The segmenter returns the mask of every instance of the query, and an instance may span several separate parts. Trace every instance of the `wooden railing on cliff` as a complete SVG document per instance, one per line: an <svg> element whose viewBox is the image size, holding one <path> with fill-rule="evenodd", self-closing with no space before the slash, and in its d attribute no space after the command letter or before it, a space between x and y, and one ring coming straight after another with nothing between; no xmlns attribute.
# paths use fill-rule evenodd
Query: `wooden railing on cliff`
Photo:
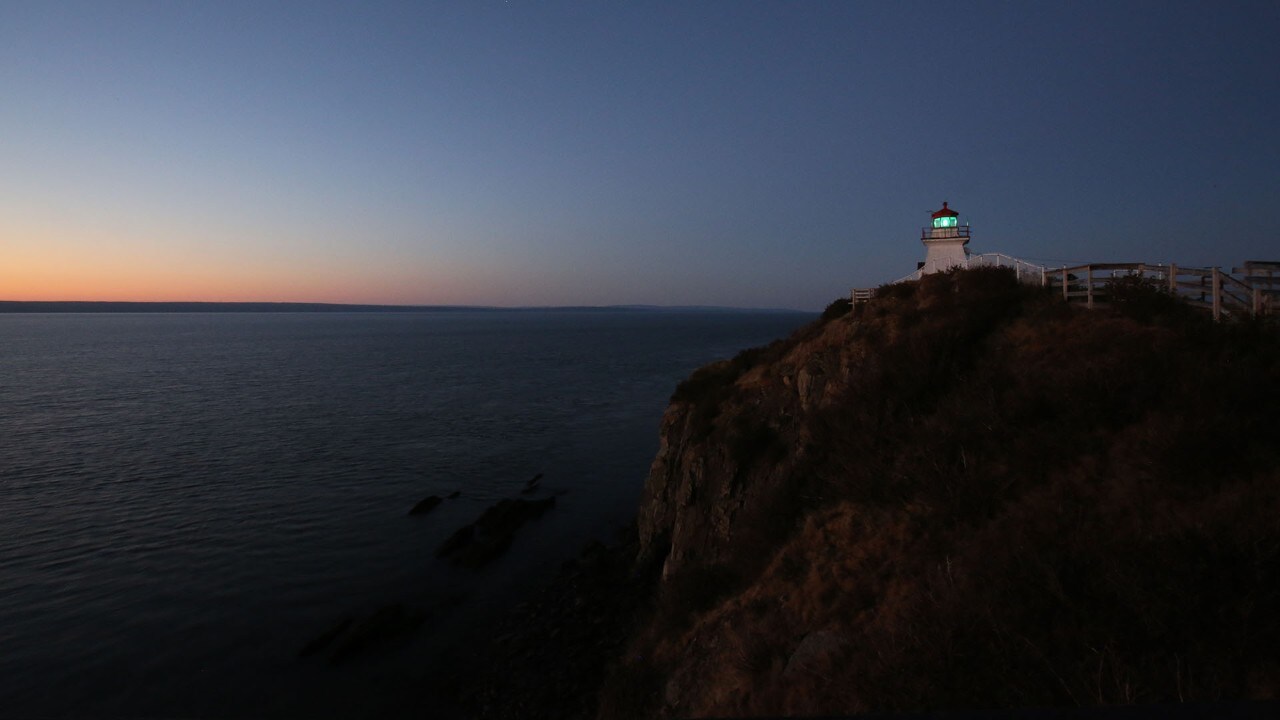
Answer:
<svg viewBox="0 0 1280 720"><path fill-rule="evenodd" d="M1117 278L1139 276L1165 285L1170 293L1192 305L1209 311L1215 320L1221 320L1224 315L1264 315L1273 311L1280 286L1280 263L1264 263L1250 262L1232 271L1247 278L1262 277L1266 283L1239 278L1216 267L1208 268L1181 267L1175 264L1115 263L1096 263L1045 271L1042 285L1059 289L1065 301L1082 302L1090 309L1107 301L1107 282ZM1270 268L1270 274L1255 273L1255 269Z"/></svg>
<svg viewBox="0 0 1280 720"><path fill-rule="evenodd" d="M1249 261L1227 273L1216 267L1208 268L1181 267L1175 264L1119 263L1093 263L1057 269L1042 266L998 253L971 256L956 268L991 267L1007 267L1013 270L1021 282L1059 289L1065 302L1082 302L1090 309L1107 303L1107 282L1123 277L1141 277L1166 286L1168 291L1192 305L1209 311L1215 320L1238 314L1254 316L1272 314L1280 305L1280 261ZM850 296L853 306L868 302L874 297L875 289L853 289ZM920 270L896 282L920 279Z"/></svg>

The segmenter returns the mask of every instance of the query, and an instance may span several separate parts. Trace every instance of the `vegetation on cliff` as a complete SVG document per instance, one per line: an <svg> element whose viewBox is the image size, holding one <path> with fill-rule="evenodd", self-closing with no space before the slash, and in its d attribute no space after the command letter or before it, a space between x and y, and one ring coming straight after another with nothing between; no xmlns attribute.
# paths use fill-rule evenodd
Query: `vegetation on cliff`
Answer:
<svg viewBox="0 0 1280 720"><path fill-rule="evenodd" d="M1280 689L1280 615L1280 450L1273 417L1280 398L1280 333L1263 323L1216 324L1141 282L1118 282L1109 309L1084 311L996 270L971 270L881 288L874 302L855 310L837 304L793 337L704 368L678 387L663 421L661 443L638 513L641 564L655 569L654 600L601 694L601 717L780 715L1275 698Z"/></svg>

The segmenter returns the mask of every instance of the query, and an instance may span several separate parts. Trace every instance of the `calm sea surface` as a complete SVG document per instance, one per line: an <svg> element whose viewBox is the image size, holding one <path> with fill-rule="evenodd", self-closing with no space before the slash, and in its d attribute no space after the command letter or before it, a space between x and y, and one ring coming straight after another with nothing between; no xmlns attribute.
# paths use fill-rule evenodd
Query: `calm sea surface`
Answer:
<svg viewBox="0 0 1280 720"><path fill-rule="evenodd" d="M785 335L810 317L796 314L677 312L458 311L372 314L224 314L0 315L0 715L115 716L378 715L400 707L422 687L434 656L475 636L488 618L592 538L607 539L630 518L657 442L658 422L675 383L702 364ZM513 497L538 472L546 495L559 494L556 509L519 533L512 551L484 571L462 571L436 562L433 552L442 540L500 498ZM317 658L298 659L298 649L345 613L366 613L394 601L429 610L433 617L409 644L334 667ZM462 492L427 516L405 515L422 496Z"/></svg>

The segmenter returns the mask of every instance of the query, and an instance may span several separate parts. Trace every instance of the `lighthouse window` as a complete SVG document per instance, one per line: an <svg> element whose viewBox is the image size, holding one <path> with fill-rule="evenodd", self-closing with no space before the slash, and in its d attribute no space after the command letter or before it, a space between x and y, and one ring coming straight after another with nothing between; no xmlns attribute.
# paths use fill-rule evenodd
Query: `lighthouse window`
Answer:
<svg viewBox="0 0 1280 720"><path fill-rule="evenodd" d="M938 228L957 227L957 217L942 217L934 219L934 227Z"/></svg>

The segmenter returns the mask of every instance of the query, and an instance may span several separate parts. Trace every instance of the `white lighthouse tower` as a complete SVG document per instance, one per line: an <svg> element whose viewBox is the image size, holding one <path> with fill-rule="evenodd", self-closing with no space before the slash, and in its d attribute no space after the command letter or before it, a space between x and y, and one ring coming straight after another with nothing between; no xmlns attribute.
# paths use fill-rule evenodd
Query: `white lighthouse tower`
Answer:
<svg viewBox="0 0 1280 720"><path fill-rule="evenodd" d="M926 249L926 257L919 267L920 275L945 271L951 268L965 265L970 252L966 247L970 239L969 225L959 225L957 212L948 208L948 204L944 201L941 209L931 214L931 227L923 227L921 239Z"/></svg>

